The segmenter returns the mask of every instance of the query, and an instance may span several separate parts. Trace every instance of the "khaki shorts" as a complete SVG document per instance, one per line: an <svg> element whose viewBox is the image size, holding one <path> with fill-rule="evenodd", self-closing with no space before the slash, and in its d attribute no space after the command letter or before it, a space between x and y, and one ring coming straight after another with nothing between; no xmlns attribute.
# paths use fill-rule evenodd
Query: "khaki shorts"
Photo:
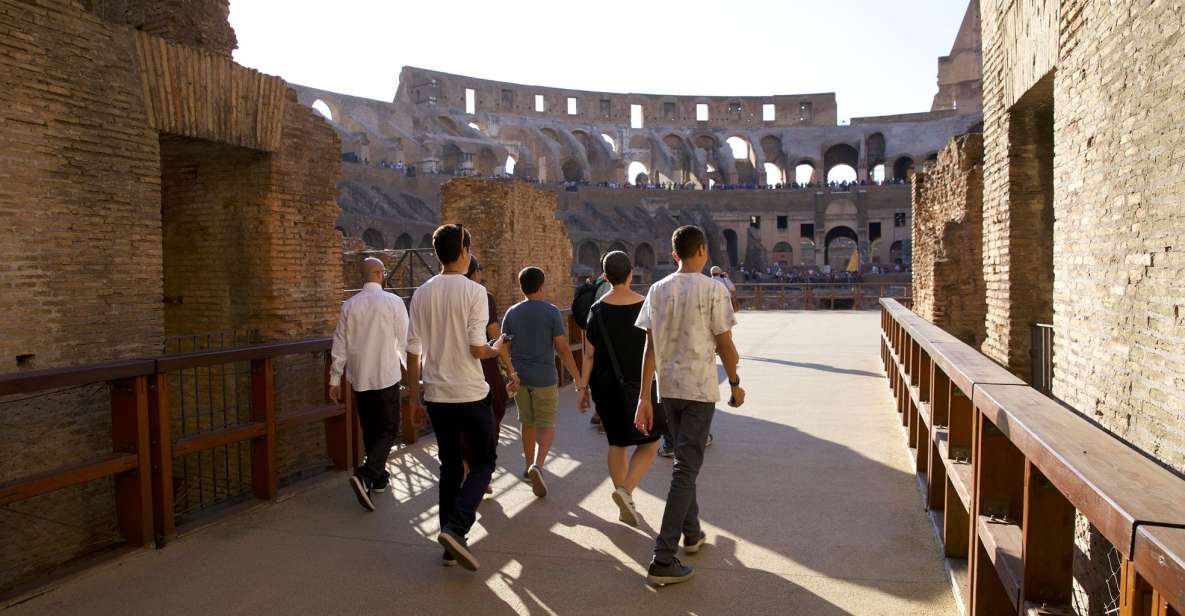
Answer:
<svg viewBox="0 0 1185 616"><path fill-rule="evenodd" d="M555 428L558 402L558 386L534 387L522 386L515 395L520 421L523 425L539 428Z"/></svg>

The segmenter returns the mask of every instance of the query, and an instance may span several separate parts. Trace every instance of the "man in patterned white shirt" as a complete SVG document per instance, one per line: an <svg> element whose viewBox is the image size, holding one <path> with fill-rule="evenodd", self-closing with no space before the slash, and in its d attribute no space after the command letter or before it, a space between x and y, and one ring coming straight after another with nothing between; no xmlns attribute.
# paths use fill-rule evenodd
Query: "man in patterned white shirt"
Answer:
<svg viewBox="0 0 1185 616"><path fill-rule="evenodd" d="M384 264L377 258L368 258L361 264L365 282L363 289L344 303L333 339L329 397L336 402L341 399L341 379L345 370L353 389L366 452L365 463L356 469L349 481L360 504L370 512L376 509L370 493L386 490L390 478L385 464L398 434L400 406L399 386L408 336L409 317L402 298L383 290Z"/></svg>
<svg viewBox="0 0 1185 616"><path fill-rule="evenodd" d="M647 434L652 426L654 410L650 401L650 388L657 371L658 395L675 443L675 463L664 514L647 577L648 583L662 585L685 582L695 572L675 558L681 535L685 553L694 555L703 547L706 537L700 526L696 496L696 481L709 437L715 406L720 397L715 358L720 356L731 387L730 406L740 407L746 398L737 373L739 357L731 336L736 320L727 289L702 273L708 259L706 236L699 227L683 225L672 235L673 255L680 269L651 286L635 325L648 332L641 378L642 385L635 420L636 428Z"/></svg>

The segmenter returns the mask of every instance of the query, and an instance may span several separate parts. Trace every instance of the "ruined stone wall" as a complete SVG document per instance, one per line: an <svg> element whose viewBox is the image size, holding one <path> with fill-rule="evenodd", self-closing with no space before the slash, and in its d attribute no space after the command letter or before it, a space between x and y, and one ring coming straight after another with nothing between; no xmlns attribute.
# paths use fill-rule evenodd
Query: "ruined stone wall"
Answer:
<svg viewBox="0 0 1185 616"><path fill-rule="evenodd" d="M915 174L913 185L913 311L975 347L983 340L986 307L984 291L982 251L983 161L983 137L977 133L956 137L939 155L937 162L927 166L924 173Z"/></svg>
<svg viewBox="0 0 1185 616"><path fill-rule="evenodd" d="M229 11L229 0L84 0L82 4L107 21L124 24L171 42L202 49L229 57L237 45L236 36L228 21Z"/></svg>
<svg viewBox="0 0 1185 616"><path fill-rule="evenodd" d="M556 216L556 199L553 193L537 189L525 182L460 178L447 183L442 190L442 219L445 224L460 223L473 234L473 253L481 262L485 270L485 285L495 297L499 311L503 311L522 299L516 275L522 268L533 265L542 268L547 276L546 289L547 299L562 309L570 307L573 290L570 277L572 250L566 229Z"/></svg>
<svg viewBox="0 0 1185 616"><path fill-rule="evenodd" d="M296 101L281 80L232 64L233 33L225 22L226 1L150 4L45 0L36 3L0 1L0 152L0 289L0 374L28 368L51 368L160 354L168 331L251 327L268 340L330 334L337 314L341 288L340 237L334 229L340 145L331 127ZM105 382L31 397L0 399L0 483L96 458L110 453L110 393ZM47 568L119 542L110 480L99 480L1 508L0 590L29 580ZM323 400L321 363L310 355L276 362L277 402L280 413ZM327 465L322 429L316 425L281 433L278 454L281 476L290 478ZM182 19L168 26L170 40L200 45L201 49L176 45L133 29L144 15L164 19ZM165 307L166 281L171 296L190 300ZM166 233L166 221L181 224Z"/></svg>
<svg viewBox="0 0 1185 616"><path fill-rule="evenodd" d="M1027 315L1035 312L1023 277L1043 275L1035 266L1032 249L1046 250L1032 230L1052 223L1050 301L1055 333L1053 394L1141 450L1180 471L1185 471L1185 440L1180 401L1185 391L1180 375L1185 373L1185 286L1180 195L1185 192L1182 158L1185 136L1176 126L1185 106L1178 86L1185 77L1185 43L1176 27L1185 19L1180 4L1153 3L1136 10L1097 0L1028 0L1016 2L983 2L985 154L984 258L988 295L986 352L1023 375L1028 349ZM1078 613L1101 614L1108 606L1106 584L1114 582L1106 542L1080 518L1075 571ZM1034 212L1046 212L1051 220L1034 219ZM1048 130L1048 140L1034 136Z"/></svg>

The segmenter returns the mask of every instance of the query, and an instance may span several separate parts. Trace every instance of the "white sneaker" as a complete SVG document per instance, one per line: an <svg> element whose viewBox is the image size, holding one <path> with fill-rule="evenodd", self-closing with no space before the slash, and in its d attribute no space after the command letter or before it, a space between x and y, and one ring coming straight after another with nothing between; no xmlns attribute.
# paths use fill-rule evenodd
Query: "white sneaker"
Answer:
<svg viewBox="0 0 1185 616"><path fill-rule="evenodd" d="M536 496L541 498L546 496L548 492L547 486L543 478L541 470L538 465L532 464L528 470L528 477L532 484L533 491Z"/></svg>
<svg viewBox="0 0 1185 616"><path fill-rule="evenodd" d="M635 507L631 495L623 488L619 487L613 492L612 497L619 510L619 520L622 522L634 527L638 527L641 522L641 518Z"/></svg>

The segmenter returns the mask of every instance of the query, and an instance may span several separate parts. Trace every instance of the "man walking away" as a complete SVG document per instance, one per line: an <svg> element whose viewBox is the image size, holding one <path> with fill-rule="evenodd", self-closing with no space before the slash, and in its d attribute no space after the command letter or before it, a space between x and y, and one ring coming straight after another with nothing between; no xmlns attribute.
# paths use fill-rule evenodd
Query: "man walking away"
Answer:
<svg viewBox="0 0 1185 616"><path fill-rule="evenodd" d="M515 397L522 427L522 441L526 468L525 477L531 481L536 497L546 497L547 486L542 474L547 455L554 440L558 399L558 377L554 362L557 352L565 368L578 383L580 376L568 343L563 318L558 308L544 300L545 273L538 267L528 267L519 272L519 283L525 299L509 309L503 320L503 331L507 338L512 362L520 380L520 387Z"/></svg>
<svg viewBox="0 0 1185 616"><path fill-rule="evenodd" d="M362 264L364 281L363 289L343 304L333 339L329 397L335 402L341 401L341 381L344 369L355 393L356 406L362 429L366 455L364 464L356 468L349 481L359 503L370 512L376 509L370 493L385 491L390 480L385 463L395 442L399 427L399 384L409 320L402 298L383 290L384 264L377 258L366 258Z"/></svg>
<svg viewBox="0 0 1185 616"><path fill-rule="evenodd" d="M495 418L490 406L490 390L485 380L480 361L499 356L502 338L487 346L485 333L489 318L485 288L465 277L470 263L471 236L458 223L438 227L432 237L433 247L443 270L418 288L412 299L407 355L410 402L413 410L419 410L419 381L422 374L428 413L437 439L438 457L441 463L439 494L440 544L446 549L442 564L449 565L454 561L469 570L476 571L480 565L468 548L466 536L476 519L476 510L489 484L496 460ZM467 442L472 456L469 473L465 475L461 449L462 437Z"/></svg>
<svg viewBox="0 0 1185 616"><path fill-rule="evenodd" d="M715 404L719 399L715 354L720 356L731 386L730 406L740 407L746 398L736 371L739 357L730 335L736 322L726 287L701 274L708 258L706 239L702 230L694 226L682 226L673 233L673 256L679 265L678 271L651 286L636 322L637 327L648 331L635 424L641 432L648 433L655 423L650 394L652 381L657 370L658 396L675 443L675 464L664 513L647 579L650 584L663 585L684 582L693 574L693 569L682 564L676 557L681 535L686 554L698 553L707 539L701 528L696 497L696 482L709 436Z"/></svg>

